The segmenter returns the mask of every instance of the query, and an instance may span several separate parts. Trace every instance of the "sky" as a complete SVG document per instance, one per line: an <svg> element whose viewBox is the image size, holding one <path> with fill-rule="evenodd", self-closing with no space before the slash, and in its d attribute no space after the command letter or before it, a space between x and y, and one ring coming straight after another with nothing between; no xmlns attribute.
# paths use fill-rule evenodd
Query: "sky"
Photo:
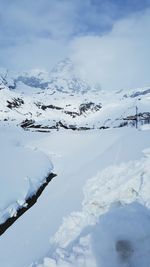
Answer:
<svg viewBox="0 0 150 267"><path fill-rule="evenodd" d="M51 70L55 63L66 57L71 57L75 64L78 72L84 79L88 79L91 82L100 83L102 88L107 89L117 89L133 87L150 86L150 74L149 67L150 57L149 53L150 41L150 0L52 0L0 0L0 66L13 70L21 71L35 68Z"/></svg>

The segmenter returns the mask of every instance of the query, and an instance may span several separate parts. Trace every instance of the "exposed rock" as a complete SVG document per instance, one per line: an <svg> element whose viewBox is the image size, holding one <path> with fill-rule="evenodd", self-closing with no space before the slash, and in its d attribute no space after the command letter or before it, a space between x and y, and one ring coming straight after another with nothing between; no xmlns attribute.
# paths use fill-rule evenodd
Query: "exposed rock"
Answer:
<svg viewBox="0 0 150 267"><path fill-rule="evenodd" d="M20 107L23 103L24 105L24 101L20 98L13 98L12 101L7 100L7 104L8 102L7 107L11 109Z"/></svg>
<svg viewBox="0 0 150 267"><path fill-rule="evenodd" d="M143 91L138 91L130 95L131 98L134 98L140 96L145 95L150 93L150 89L147 89Z"/></svg>
<svg viewBox="0 0 150 267"><path fill-rule="evenodd" d="M30 77L24 76L18 76L16 80L15 78L15 83L20 82L22 82L28 86L36 88L45 89L47 88L49 83L47 82L42 81L42 79L37 77L31 76Z"/></svg>
<svg viewBox="0 0 150 267"><path fill-rule="evenodd" d="M23 121L22 122L20 125L21 127L25 129L26 128L30 128L33 124L34 126L35 121L31 119L31 120L26 119Z"/></svg>
<svg viewBox="0 0 150 267"><path fill-rule="evenodd" d="M125 123L123 126L129 125L134 126L136 126L138 124L147 124L145 123L149 124L150 122L150 112L142 112L144 113L140 113L133 115L128 116L125 118L122 119L126 122Z"/></svg>
<svg viewBox="0 0 150 267"><path fill-rule="evenodd" d="M65 114L69 115L74 118L78 116L79 116L81 115L77 112L71 111L64 111Z"/></svg>
<svg viewBox="0 0 150 267"><path fill-rule="evenodd" d="M102 105L100 104L96 104L92 102L87 102L89 103L84 103L80 105L79 109L80 115L90 110L93 111L97 111L101 109L102 107Z"/></svg>
<svg viewBox="0 0 150 267"><path fill-rule="evenodd" d="M63 108L50 104L51 105L45 105L40 102L36 102L38 103L35 103L37 107L43 110L49 109L62 110Z"/></svg>

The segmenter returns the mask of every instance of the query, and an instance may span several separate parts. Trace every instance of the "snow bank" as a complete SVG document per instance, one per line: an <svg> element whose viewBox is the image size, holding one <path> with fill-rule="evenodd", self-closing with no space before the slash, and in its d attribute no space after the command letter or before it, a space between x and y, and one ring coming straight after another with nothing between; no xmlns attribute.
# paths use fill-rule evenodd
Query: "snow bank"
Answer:
<svg viewBox="0 0 150 267"><path fill-rule="evenodd" d="M123 266L126 267L132 266L133 267L145 267L150 265L149 246L150 248L150 211L145 207L138 203L135 202L125 206L121 206L117 208L110 210L106 215L102 216L92 232L92 244L93 250L96 260L97 266L114 267L114 266L119 267Z"/></svg>
<svg viewBox="0 0 150 267"><path fill-rule="evenodd" d="M26 200L35 193L40 186L45 180L47 176L52 170L52 165L47 156L41 152L37 150L32 150L26 147L20 143L19 138L20 132L16 129L11 129L7 130L6 128L2 127L0 129L0 167L1 165L0 172L0 224L6 221L7 218L15 216L18 208L26 205Z"/></svg>
<svg viewBox="0 0 150 267"><path fill-rule="evenodd" d="M78 238L72 242L71 246L68 246L66 250L58 249L57 248L56 253L53 258L45 258L43 264L38 265L38 267L84 267L82 266L89 267L131 267L145 267L149 266L150 262L149 250L150 244L150 210L145 207L137 202L130 203L132 204L116 206L112 208L104 215L100 217L95 225L90 227L83 230Z"/></svg>
<svg viewBox="0 0 150 267"><path fill-rule="evenodd" d="M150 263L149 249L150 243L150 209L149 211L150 203L150 149L143 150L144 156L140 159L131 161L117 165L110 165L87 182L84 188L84 198L81 212L74 212L69 216L64 219L63 223L51 241L50 259L46 258L43 264L37 267L53 267L57 266L72 267L76 266L81 267L115 267L127 266L138 267L147 267Z"/></svg>
<svg viewBox="0 0 150 267"><path fill-rule="evenodd" d="M99 216L107 212L113 203L124 203L128 204L136 200L150 208L150 194L149 196L150 188L150 152L147 148L144 152L144 156L140 160L130 161L126 163L122 163L118 165L113 165L109 166L100 172L94 177L88 180L83 190L84 192L84 199L82 203L82 212L75 212L71 214L71 216L65 218L63 223L59 230L56 234L53 241L62 246L62 247L66 247L80 232L82 228L86 227L86 225L95 223L98 217Z"/></svg>

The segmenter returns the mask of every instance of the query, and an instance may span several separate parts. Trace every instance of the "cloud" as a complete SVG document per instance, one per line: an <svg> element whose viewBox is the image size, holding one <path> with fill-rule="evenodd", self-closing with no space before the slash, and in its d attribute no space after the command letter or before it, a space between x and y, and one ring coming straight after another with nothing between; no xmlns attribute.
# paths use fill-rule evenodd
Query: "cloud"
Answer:
<svg viewBox="0 0 150 267"><path fill-rule="evenodd" d="M69 55L70 43L75 38L87 36L87 39L95 35L102 36L112 30L112 28L115 22L128 15L147 8L150 4L150 0L126 0L122 1L118 0L49 0L0 0L0 58L1 66L16 69L27 69L36 67L37 68L51 68L55 62Z"/></svg>
<svg viewBox="0 0 150 267"><path fill-rule="evenodd" d="M54 40L42 39L38 39L40 38L33 40L25 44L17 45L11 47L7 49L3 48L3 52L0 57L1 63L1 65L10 70L20 71L24 71L32 69L45 69L49 71L60 59L65 58L68 54L68 43L66 46L66 43L62 41L60 42Z"/></svg>
<svg viewBox="0 0 150 267"><path fill-rule="evenodd" d="M115 23L113 29L107 34L103 36L87 36L74 39L72 43L72 58L75 63L80 74L83 78L87 79L91 82L100 83L102 88L110 90L113 89L121 89L142 87L150 85L150 51L149 53L150 45L150 11L149 9L144 12L137 13L131 16L127 19L120 20Z"/></svg>
<svg viewBox="0 0 150 267"><path fill-rule="evenodd" d="M50 0L36 0L38 1L31 0L21 1L15 0L13 1L5 0L0 2L0 50L1 48L0 58L1 64L5 67L19 69L27 69L36 67L39 68L50 68L56 61L68 56L69 38L72 34L74 25L73 21L74 19L74 12L75 8L73 3L66 0L61 1L57 0L54 1Z"/></svg>

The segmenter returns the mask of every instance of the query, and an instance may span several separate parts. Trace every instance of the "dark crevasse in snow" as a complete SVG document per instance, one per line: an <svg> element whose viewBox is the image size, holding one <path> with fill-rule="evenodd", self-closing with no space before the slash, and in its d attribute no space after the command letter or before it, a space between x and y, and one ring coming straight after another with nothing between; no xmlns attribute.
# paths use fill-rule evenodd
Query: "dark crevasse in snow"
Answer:
<svg viewBox="0 0 150 267"><path fill-rule="evenodd" d="M7 219L4 223L0 224L0 237L12 224L28 210L35 204L42 193L46 187L50 182L56 175L57 174L51 173L46 177L46 178L44 183L42 184L34 195L30 197L26 200L26 207L22 207L17 210L17 214L14 216Z"/></svg>

